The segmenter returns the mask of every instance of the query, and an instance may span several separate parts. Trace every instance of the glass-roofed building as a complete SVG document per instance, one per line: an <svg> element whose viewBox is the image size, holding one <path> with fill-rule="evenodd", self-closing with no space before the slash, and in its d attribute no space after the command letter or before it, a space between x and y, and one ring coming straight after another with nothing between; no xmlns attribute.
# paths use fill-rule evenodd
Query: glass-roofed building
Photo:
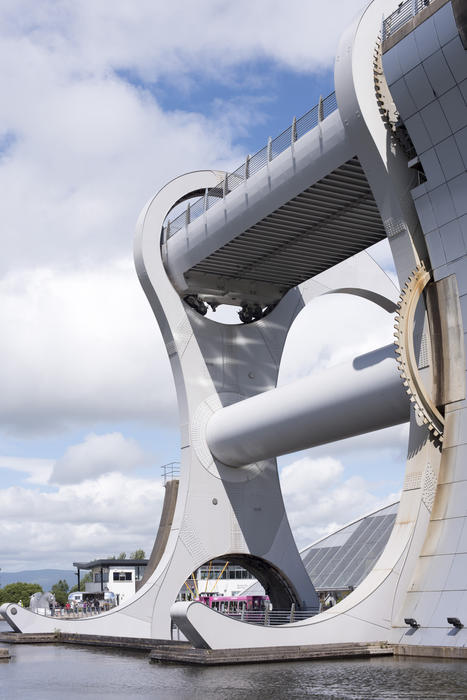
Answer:
<svg viewBox="0 0 467 700"><path fill-rule="evenodd" d="M326 594L333 594L337 597L353 590L368 574L381 554L390 536L395 520L399 503L397 502L373 512L347 525L335 532L320 539L301 551L301 555L308 573L321 598Z"/></svg>
<svg viewBox="0 0 467 700"><path fill-rule="evenodd" d="M307 571L320 597L321 603L325 606L337 601L358 586L370 571L383 550L390 536L396 517L399 502L395 502L356 520L311 544L300 552ZM262 588L258 582L243 591L244 595L264 592Z"/></svg>

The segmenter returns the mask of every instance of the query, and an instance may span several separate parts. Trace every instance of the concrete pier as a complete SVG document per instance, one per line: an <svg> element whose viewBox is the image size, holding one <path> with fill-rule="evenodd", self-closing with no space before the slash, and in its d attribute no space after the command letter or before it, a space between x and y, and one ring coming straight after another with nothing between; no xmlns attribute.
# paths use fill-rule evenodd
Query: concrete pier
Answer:
<svg viewBox="0 0 467 700"><path fill-rule="evenodd" d="M223 665L261 663L268 662L272 663L296 661L351 658L361 658L394 655L392 646L382 643L369 644L365 643L344 643L342 644L330 644L303 646L266 647L256 648L222 649L175 648L162 645L152 650L149 656L151 661L197 665Z"/></svg>

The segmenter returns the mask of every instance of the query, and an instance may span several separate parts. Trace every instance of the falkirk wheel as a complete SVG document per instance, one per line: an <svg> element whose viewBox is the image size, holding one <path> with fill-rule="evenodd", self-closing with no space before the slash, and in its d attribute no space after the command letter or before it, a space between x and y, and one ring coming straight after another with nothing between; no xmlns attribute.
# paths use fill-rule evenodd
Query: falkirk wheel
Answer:
<svg viewBox="0 0 467 700"><path fill-rule="evenodd" d="M137 223L135 255L137 273L164 339L176 385L181 431L181 471L170 533L157 541L144 583L133 598L111 611L83 620L51 620L7 603L0 611L14 629L24 632L61 630L74 633L168 639L173 620L195 646L209 648L279 646L337 642L400 641L411 644L466 645L466 631L460 627L454 635L447 617L467 621L467 413L465 401L465 325L467 316L467 32L465 11L457 0L434 0L429 3L374 0L343 34L335 60L335 91L232 174L209 170L189 173L171 181L146 205ZM366 579L337 606L316 615L318 600L294 542L283 503L275 458L280 455L405 422L410 421L405 480L395 525L385 549ZM343 365L277 389L276 385L283 347L293 321L304 306L323 293L355 294L394 315L394 342ZM258 627L222 615L197 602L173 602L191 571L218 556L243 565L264 585L275 607L310 610L310 618L286 625ZM365 248L387 237L401 288L399 297L383 273L378 276ZM239 324L219 324L206 316L206 308L226 304L240 307Z"/></svg>

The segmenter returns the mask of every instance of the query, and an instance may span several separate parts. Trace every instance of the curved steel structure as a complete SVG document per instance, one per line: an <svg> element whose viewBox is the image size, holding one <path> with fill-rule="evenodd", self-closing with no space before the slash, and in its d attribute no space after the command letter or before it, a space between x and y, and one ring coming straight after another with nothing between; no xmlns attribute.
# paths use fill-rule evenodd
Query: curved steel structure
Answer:
<svg viewBox="0 0 467 700"><path fill-rule="evenodd" d="M25 631L64 629L81 633L168 638L170 631L170 608L181 586L192 571L209 559L223 556L248 567L265 586L276 608L291 604L313 611L318 602L294 543L283 504L275 459L276 455L394 424L411 417L406 473L396 524L385 550L367 578L342 603L305 621L273 628L256 627L224 617L198 603L175 603L171 617L195 645L214 648L293 645L346 641L404 641L408 643L462 645L467 642L465 629L453 633L446 617L467 618L467 425L463 318L467 313L467 55L461 39L464 30L456 4L446 0L399 5L396 0L374 0L342 37L335 63L337 110L318 105L314 127L301 134L293 124L287 147L274 141L232 175L207 170L185 175L167 184L143 210L138 223L135 247L136 270L161 330L172 365L179 404L182 448L180 484L170 535L154 571L132 600L111 612L86 621L50 621L8 604L0 610L13 627ZM296 386L276 388L281 355L290 326L302 307L321 294L332 292L359 294L393 314L398 304L383 272L375 289L365 283L376 267L364 249L387 235L402 288L395 328L397 360L384 348ZM206 308L225 303L241 307L239 324L226 326L206 318ZM204 192L204 199L168 224L174 205ZM403 622L410 617L418 621L415 631Z"/></svg>

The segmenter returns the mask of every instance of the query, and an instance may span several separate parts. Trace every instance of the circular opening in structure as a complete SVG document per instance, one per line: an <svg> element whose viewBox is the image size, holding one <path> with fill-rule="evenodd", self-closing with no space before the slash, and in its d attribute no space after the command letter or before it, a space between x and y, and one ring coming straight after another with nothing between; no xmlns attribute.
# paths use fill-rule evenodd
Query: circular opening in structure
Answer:
<svg viewBox="0 0 467 700"><path fill-rule="evenodd" d="M264 623L264 615L273 612L286 616L301 608L297 594L285 574L264 559L247 554L230 554L205 562L188 577L178 595L177 600L192 600L201 602L214 610L243 619L242 611L252 613L248 621L253 622ZM311 615L318 610L306 611ZM254 619L254 612L258 620Z"/></svg>

